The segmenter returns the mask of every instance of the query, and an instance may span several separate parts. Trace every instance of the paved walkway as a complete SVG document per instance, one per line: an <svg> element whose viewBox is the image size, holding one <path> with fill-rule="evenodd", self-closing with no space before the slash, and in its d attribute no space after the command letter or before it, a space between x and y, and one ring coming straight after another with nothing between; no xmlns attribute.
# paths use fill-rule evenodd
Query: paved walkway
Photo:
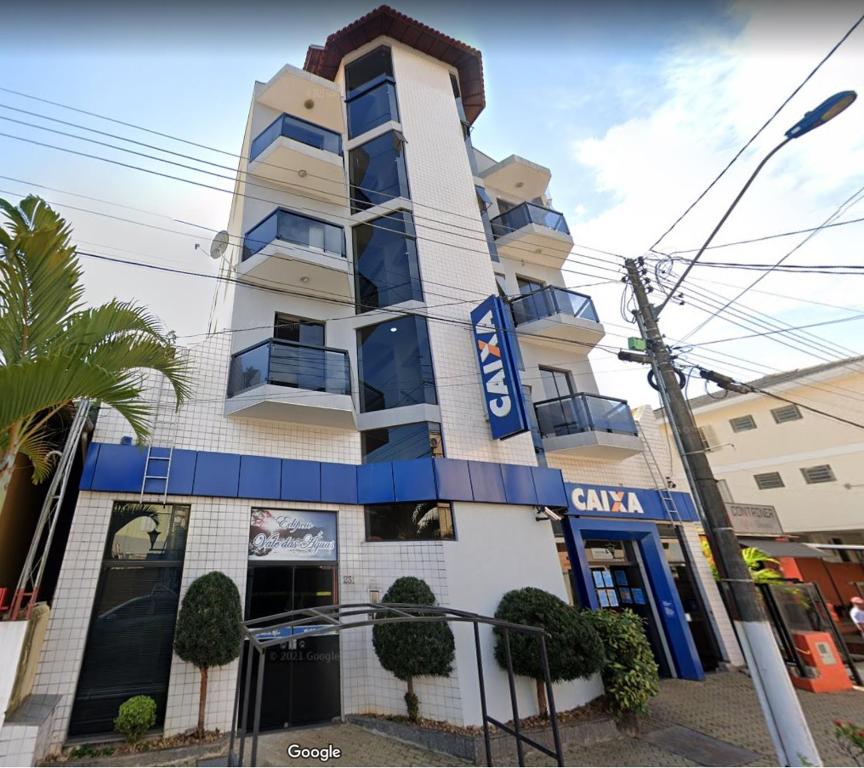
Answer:
<svg viewBox="0 0 864 768"><path fill-rule="evenodd" d="M742 672L710 674L704 682L664 680L659 694L652 703L651 713L639 738L622 735L613 741L589 747L569 749L565 756L567 766L682 766L705 765L777 765L751 682ZM363 729L353 724L342 724L262 735L259 745L258 764L264 766L313 766L332 765L375 766L457 766L466 764L450 756L431 752ZM833 737L833 719L845 719L864 724L864 691L857 690L845 693L817 695L799 691L799 697L825 765L834 766L848 765L848 758L839 750ZM324 762L313 758L289 758L286 751L290 744L319 749L332 745L342 750L342 757ZM224 765L226 759L201 761L190 756L185 760L171 761L175 765ZM138 765L165 765L157 753L142 753ZM534 753L526 756L528 764L534 766L553 765L546 757Z"/></svg>

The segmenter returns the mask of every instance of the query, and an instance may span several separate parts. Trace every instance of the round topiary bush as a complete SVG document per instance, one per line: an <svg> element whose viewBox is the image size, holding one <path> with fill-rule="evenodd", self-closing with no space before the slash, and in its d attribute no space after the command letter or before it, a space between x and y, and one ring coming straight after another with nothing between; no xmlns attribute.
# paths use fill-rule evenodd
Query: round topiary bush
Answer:
<svg viewBox="0 0 864 768"><path fill-rule="evenodd" d="M549 670L552 681L569 680L588 676L600 670L604 662L603 645L591 622L578 611L555 595L538 588L527 587L509 592L502 597L494 617L513 623L544 628L548 634L546 641ZM530 677L536 681L539 713L544 716L548 714L540 644L535 636L510 631L509 636L513 669L516 674ZM506 670L507 664L503 630L496 627L494 631L496 636L495 656L500 666Z"/></svg>
<svg viewBox="0 0 864 768"><path fill-rule="evenodd" d="M600 610L585 613L602 639L605 651L606 662L602 670L602 677L610 710L617 716L645 713L651 698L659 691L659 672L650 644L645 633L642 619L630 610L618 611Z"/></svg>
<svg viewBox="0 0 864 768"><path fill-rule="evenodd" d="M125 737L128 743L133 744L138 742L144 734L154 726L156 719L156 701L149 696L139 695L126 700L119 708L118 715L114 722L115 730Z"/></svg>
<svg viewBox="0 0 864 768"><path fill-rule="evenodd" d="M227 664L239 656L243 636L241 603L238 589L234 581L221 572L213 571L196 579L190 586L183 599L175 631L174 650L180 658L196 666L201 674L197 731L199 738L204 732L208 674L209 669Z"/></svg>
<svg viewBox="0 0 864 768"><path fill-rule="evenodd" d="M419 716L419 701L414 691L413 678L419 676L448 676L452 669L455 645L453 635L448 624L441 622L415 623L380 624L373 627L373 645L382 667L407 683L405 698L409 720L416 721ZM397 579L383 596L382 603L398 603L422 605L436 605L435 596L427 584L419 578L407 576Z"/></svg>

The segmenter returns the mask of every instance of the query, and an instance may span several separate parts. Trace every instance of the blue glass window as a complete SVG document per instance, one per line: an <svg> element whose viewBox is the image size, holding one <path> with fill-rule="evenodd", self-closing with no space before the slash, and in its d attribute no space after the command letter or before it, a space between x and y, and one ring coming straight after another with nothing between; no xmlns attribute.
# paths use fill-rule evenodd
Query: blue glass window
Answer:
<svg viewBox="0 0 864 768"><path fill-rule="evenodd" d="M353 61L345 66L346 95L349 99L385 80L393 80L392 58L390 48L386 46L382 46Z"/></svg>
<svg viewBox="0 0 864 768"><path fill-rule="evenodd" d="M397 197L410 198L404 152L404 140L398 132L390 131L351 150L349 154L349 167L351 188L352 212L363 210Z"/></svg>
<svg viewBox="0 0 864 768"><path fill-rule="evenodd" d="M337 133L287 114L282 114L267 127L252 141L250 149L250 160L254 160L259 155L280 136L286 137L316 148L334 153L341 156L342 152L341 135Z"/></svg>
<svg viewBox="0 0 864 768"><path fill-rule="evenodd" d="M370 89L363 92L349 100L347 104L348 130L349 137L353 138L389 121L399 121L399 117L395 86L393 82L385 81Z"/></svg>
<svg viewBox="0 0 864 768"><path fill-rule="evenodd" d="M250 258L276 239L310 248L344 256L345 254L343 229L339 226L281 209L277 209L247 233L244 239L243 260Z"/></svg>
<svg viewBox="0 0 864 768"><path fill-rule="evenodd" d="M360 313L414 299L423 300L412 215L408 212L400 211L353 228L357 312Z"/></svg>
<svg viewBox="0 0 864 768"><path fill-rule="evenodd" d="M361 413L418 404L437 404L434 375L425 318L414 315L409 315L358 330L358 373L360 381Z"/></svg>
<svg viewBox="0 0 864 768"><path fill-rule="evenodd" d="M433 457L444 457L440 423L421 422L371 430L362 432L362 450L364 463L370 463Z"/></svg>

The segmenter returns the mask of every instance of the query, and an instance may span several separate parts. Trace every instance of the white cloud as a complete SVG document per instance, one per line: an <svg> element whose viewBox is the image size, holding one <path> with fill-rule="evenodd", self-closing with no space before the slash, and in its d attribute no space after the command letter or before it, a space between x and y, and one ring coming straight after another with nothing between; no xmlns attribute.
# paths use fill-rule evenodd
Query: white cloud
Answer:
<svg viewBox="0 0 864 768"><path fill-rule="evenodd" d="M633 255L642 254L688 205L851 25L860 10L835 6L817 16L793 5L785 15L777 5L763 4L735 8L746 20L738 36L726 40L711 32L667 53L662 63L662 84L667 97L648 113L615 124L602 135L570 142L573 159L592 172L595 188L614 202L592 218L580 217L573 229L574 240ZM792 143L770 162L714 241L723 242L818 224L854 190L864 185L864 97L835 121ZM761 158L805 112L836 91L852 89L864 94L864 29L859 29L789 104L714 189L660 246L666 249L696 247L703 241ZM793 294L840 305L864 307L856 279L770 275L759 287L768 291ZM818 234L789 263L859 263L863 224ZM765 340L712 347L778 368L818 363L817 359ZM753 292L743 301L795 324L831 319L843 313ZM705 259L773 263L798 241L792 238L710 252ZM717 281L745 286L757 273L696 269L694 285L721 299L736 292ZM670 308L664 315L664 330L673 338L684 334L707 315L691 306ZM650 396L640 377L598 376L601 389L642 402ZM692 340L706 340L748 332L717 319ZM849 342L861 326L850 323L815 330L830 339ZM611 323L622 321L610 313L621 288L599 289L593 291ZM864 203L845 216L864 215ZM599 369L612 367L608 361L598 363ZM823 355L836 356L833 350L823 348Z"/></svg>

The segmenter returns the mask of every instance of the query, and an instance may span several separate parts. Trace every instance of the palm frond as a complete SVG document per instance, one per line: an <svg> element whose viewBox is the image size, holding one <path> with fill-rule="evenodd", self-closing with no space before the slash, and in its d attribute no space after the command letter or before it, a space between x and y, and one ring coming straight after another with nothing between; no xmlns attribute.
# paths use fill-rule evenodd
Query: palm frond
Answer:
<svg viewBox="0 0 864 768"><path fill-rule="evenodd" d="M32 480L37 484L42 482L49 476L54 465L57 455L55 451L56 446L49 436L47 430L40 430L25 434L19 446L19 452L24 454L30 460L33 467Z"/></svg>
<svg viewBox="0 0 864 768"><path fill-rule="evenodd" d="M0 366L0 432L8 430L13 424L20 423L37 413L55 409L82 397L101 401L117 409L129 422L139 439L145 439L149 433L147 419L151 409L140 399L141 388L131 371L113 372L94 364L64 355L59 355L24 361L14 365Z"/></svg>
<svg viewBox="0 0 864 768"><path fill-rule="evenodd" d="M70 243L71 229L59 215L38 197L28 196L16 207L1 199L0 206L8 222L0 237L0 351L7 364L44 352L66 316L76 308L83 296L82 273L75 256L75 247Z"/></svg>

